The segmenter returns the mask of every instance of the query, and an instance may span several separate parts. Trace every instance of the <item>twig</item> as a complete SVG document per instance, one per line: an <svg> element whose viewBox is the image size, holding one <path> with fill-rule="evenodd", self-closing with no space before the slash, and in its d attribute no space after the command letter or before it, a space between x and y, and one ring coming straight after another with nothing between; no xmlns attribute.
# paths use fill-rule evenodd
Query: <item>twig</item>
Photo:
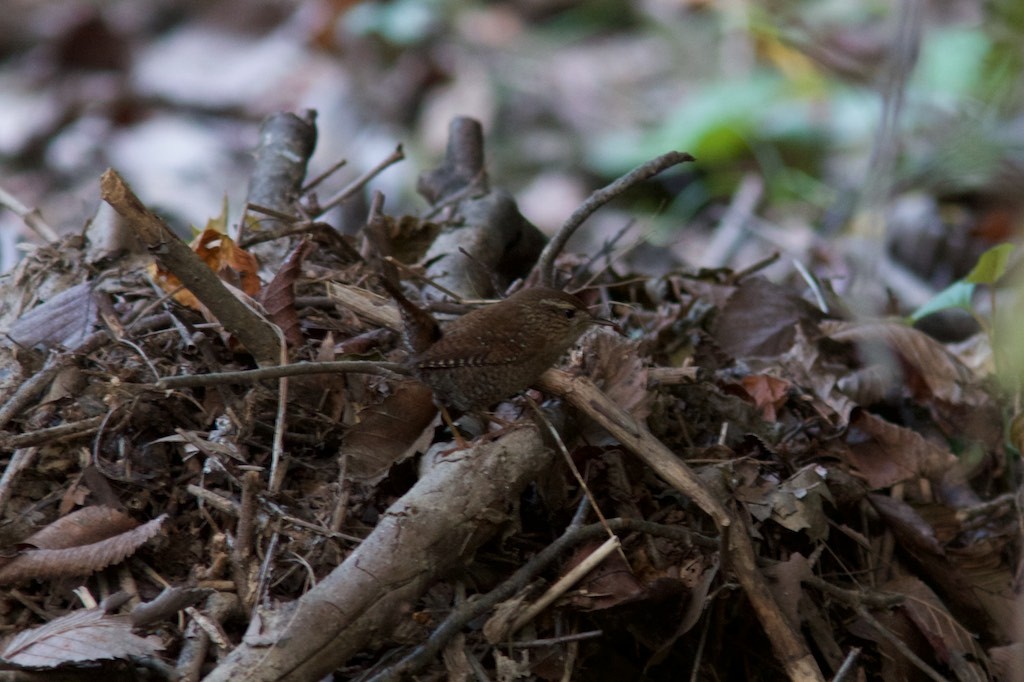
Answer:
<svg viewBox="0 0 1024 682"><path fill-rule="evenodd" d="M554 261L578 227L593 213L606 203L631 187L671 167L684 162L696 161L689 153L673 151L658 157L641 165L603 188L592 193L570 217L543 250L534 269L540 276L541 283L550 286L554 284Z"/></svg>
<svg viewBox="0 0 1024 682"><path fill-rule="evenodd" d="M38 448L32 447L31 448L19 449L14 452L0 480L0 514L2 514L12 494L16 483L21 473L32 465L38 452Z"/></svg>
<svg viewBox="0 0 1024 682"><path fill-rule="evenodd" d="M179 239L157 215L145 207L120 176L109 168L101 177L101 195L134 229L150 252L188 288L207 308L216 319L243 344L261 366L272 366L278 363L278 346L274 327L229 291L213 270L204 263L201 258Z"/></svg>
<svg viewBox="0 0 1024 682"><path fill-rule="evenodd" d="M607 520L600 508L593 494L572 458L557 430L532 398L526 396L527 403L535 414L541 423L551 436L573 475L598 518L599 522L607 527ZM619 553L628 567L629 561L622 549L618 546ZM614 533L608 528L609 540L615 539Z"/></svg>
<svg viewBox="0 0 1024 682"><path fill-rule="evenodd" d="M70 365L73 360L72 356L66 354L52 355L47 361L43 368L26 381L22 383L0 408L0 428L3 428L48 385L62 369Z"/></svg>
<svg viewBox="0 0 1024 682"><path fill-rule="evenodd" d="M536 639L527 641L509 642L508 645L511 648L530 648L547 647L570 642L576 642L591 639L598 638L604 635L604 631L600 630L593 630L591 631L581 632L557 637Z"/></svg>
<svg viewBox="0 0 1024 682"><path fill-rule="evenodd" d="M253 539L256 528L256 495L259 482L259 472L249 469L242 478L242 493L235 533L236 537L231 556L233 578L243 609L248 610L255 601L250 587L249 570L253 546Z"/></svg>
<svg viewBox="0 0 1024 682"><path fill-rule="evenodd" d="M322 536L357 544L361 543L364 539L357 536L330 530L296 517L287 514L272 504L263 499L262 506L264 513L290 524ZM236 518L240 515L239 504L235 501L217 493L193 484L188 484L185 491L223 513Z"/></svg>
<svg viewBox="0 0 1024 682"><path fill-rule="evenodd" d="M22 221L27 226L46 242L58 242L60 238L57 233L43 218L38 208L29 208L23 204L15 197L0 187L0 206L5 206L17 215Z"/></svg>
<svg viewBox="0 0 1024 682"><path fill-rule="evenodd" d="M327 169L307 182L301 189L301 193L305 194L311 191L327 178L334 173L347 164L347 159L343 158L333 164Z"/></svg>
<svg viewBox="0 0 1024 682"><path fill-rule="evenodd" d="M272 443L271 466L268 489L269 494L275 495L280 491L286 471L286 467L282 466L284 455L284 434L286 426L289 383L287 374L278 378L277 405ZM275 324L274 328L277 334L280 347L278 365L282 367L288 366L288 346L281 327Z"/></svg>
<svg viewBox="0 0 1024 682"><path fill-rule="evenodd" d="M947 682L947 678L943 676L919 657L896 635L870 614L866 607L862 606L856 609L857 613L875 630L909 661L929 678L938 682Z"/></svg>
<svg viewBox="0 0 1024 682"><path fill-rule="evenodd" d="M319 207L319 212L313 217L319 217L351 197L371 180L387 168L405 158L402 145L398 145L392 153L378 164L352 182L329 199Z"/></svg>
<svg viewBox="0 0 1024 682"><path fill-rule="evenodd" d="M377 375L393 378L397 375L407 375L408 371L404 366L397 363L366 361L330 361L326 362L309 362L239 371L166 377L151 386L159 390L198 387L232 383L251 383L266 379L276 379L287 376L298 376L316 374L341 373L356 373Z"/></svg>
<svg viewBox="0 0 1024 682"><path fill-rule="evenodd" d="M846 589L834 585L817 576L811 575L801 578L801 582L841 600L852 606L866 605L879 608L891 608L902 604L906 599L904 595L884 592Z"/></svg>
<svg viewBox="0 0 1024 682"><path fill-rule="evenodd" d="M17 449L39 444L56 442L62 439L73 437L78 437L93 434L104 420L106 416L96 416L62 424L56 426L18 434L0 433L0 450Z"/></svg>
<svg viewBox="0 0 1024 682"><path fill-rule="evenodd" d="M537 600L526 609L513 623L509 629L508 634L513 634L531 621L615 551L621 551L621 545L619 539L613 536L606 541L555 583Z"/></svg>
<svg viewBox="0 0 1024 682"><path fill-rule="evenodd" d="M834 675L832 682L843 682L852 671L855 664L860 655L861 651L860 646L851 648L843 662Z"/></svg>

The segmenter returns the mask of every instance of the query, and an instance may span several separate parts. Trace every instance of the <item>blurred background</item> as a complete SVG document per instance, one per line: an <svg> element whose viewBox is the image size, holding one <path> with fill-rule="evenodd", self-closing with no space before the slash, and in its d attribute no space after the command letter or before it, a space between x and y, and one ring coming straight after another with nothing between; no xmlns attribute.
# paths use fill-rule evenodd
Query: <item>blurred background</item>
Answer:
<svg viewBox="0 0 1024 682"><path fill-rule="evenodd" d="M516 194L524 214L551 233L589 193L638 164L671 148L691 152L699 161L631 192L590 219L573 248L590 251L617 237L618 254L633 272L659 273L677 265L744 268L778 252L777 273L792 273L794 261L842 285L857 257L866 258L904 307L919 305L972 267L984 249L1014 237L1021 225L1024 202L1024 6L1019 0L831 0L702 0L468 2L451 0L265 2L6 0L0 23L0 188L41 214L60 233L79 232L98 207L98 176L109 165L123 174L142 198L182 231L219 213L225 196L235 221L240 213L260 120L275 110L317 110L319 139L311 176L346 158L339 185L379 162L400 142L409 156L372 183L388 195L388 213L420 213L427 206L414 192L416 174L440 161L451 117L472 115L485 125L491 180ZM0 267L6 271L38 239L11 210L0 210ZM365 216L356 204L331 220L338 225Z"/></svg>

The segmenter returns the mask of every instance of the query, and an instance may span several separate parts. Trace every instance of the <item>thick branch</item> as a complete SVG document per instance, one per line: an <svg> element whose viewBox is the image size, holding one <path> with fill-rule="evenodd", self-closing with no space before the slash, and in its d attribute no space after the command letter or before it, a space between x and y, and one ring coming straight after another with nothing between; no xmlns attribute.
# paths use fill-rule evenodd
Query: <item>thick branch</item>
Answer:
<svg viewBox="0 0 1024 682"><path fill-rule="evenodd" d="M496 441L443 457L413 488L388 509L370 536L332 573L299 600L284 626L264 633L263 641L275 642L269 647L243 643L206 678L206 682L225 682L243 678L251 682L294 682L321 679L367 645L372 638L388 633L432 583L472 555L477 547L500 530L524 487L555 461L534 426L516 429Z"/></svg>

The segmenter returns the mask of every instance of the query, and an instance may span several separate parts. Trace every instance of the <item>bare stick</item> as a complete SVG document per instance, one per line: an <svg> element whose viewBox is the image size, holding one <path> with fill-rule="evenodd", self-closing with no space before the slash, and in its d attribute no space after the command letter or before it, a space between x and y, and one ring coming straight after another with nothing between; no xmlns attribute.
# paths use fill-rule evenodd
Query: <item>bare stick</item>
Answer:
<svg viewBox="0 0 1024 682"><path fill-rule="evenodd" d="M532 620L600 564L604 559L617 550L621 552L619 537L614 536L606 541L554 584L535 602L531 605L515 620L510 629L510 633L516 632Z"/></svg>
<svg viewBox="0 0 1024 682"><path fill-rule="evenodd" d="M57 233L43 218L38 208L29 208L23 204L15 197L0 187L0 206L6 206L20 218L24 224L34 231L37 235L47 242L59 241L60 237Z"/></svg>
<svg viewBox="0 0 1024 682"><path fill-rule="evenodd" d="M207 386L231 383L251 383L266 379L277 379L282 377L345 372L379 375L392 378L397 374L402 375L409 374L403 365L396 363L365 361L331 361L329 362L312 362L270 367L252 370L166 377L157 382L154 387L160 390Z"/></svg>
<svg viewBox="0 0 1024 682"><path fill-rule="evenodd" d="M316 217L321 216L334 207L342 203L356 193L371 180L387 168L395 163L405 159L402 145L398 145L394 152L368 171L326 201L321 207Z"/></svg>
<svg viewBox="0 0 1024 682"><path fill-rule="evenodd" d="M109 169L101 177L101 195L132 227L151 253L189 289L207 308L218 321L243 344L261 366L278 365L278 345L273 326L229 291L224 284L203 260L180 240L158 216L146 208L115 170Z"/></svg>
<svg viewBox="0 0 1024 682"><path fill-rule="evenodd" d="M679 163L695 161L694 157L688 153L672 151L643 164L603 188L596 191L575 211L543 250L534 271L539 272L541 284L552 287L554 279L554 261L576 230L589 216L606 203L631 187Z"/></svg>
<svg viewBox="0 0 1024 682"><path fill-rule="evenodd" d="M21 473L33 465L39 450L35 447L15 450L0 479L0 513L2 513L13 493L17 482L20 477Z"/></svg>
<svg viewBox="0 0 1024 682"><path fill-rule="evenodd" d="M307 182L305 186L302 187L301 193L305 194L311 191L327 178L334 173L347 164L347 159L340 159L323 172Z"/></svg>

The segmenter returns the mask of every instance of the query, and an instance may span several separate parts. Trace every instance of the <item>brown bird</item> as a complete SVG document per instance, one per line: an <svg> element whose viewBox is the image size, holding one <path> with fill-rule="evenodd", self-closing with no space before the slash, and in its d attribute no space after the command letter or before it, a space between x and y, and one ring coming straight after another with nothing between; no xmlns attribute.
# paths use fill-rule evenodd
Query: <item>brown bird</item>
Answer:
<svg viewBox="0 0 1024 682"><path fill-rule="evenodd" d="M559 290L539 287L522 290L502 301L472 311L448 324L437 339L414 354L408 362L413 374L431 388L439 402L462 411L470 411L483 409L528 387L563 355L591 325L613 325L608 321L593 317L579 298Z"/></svg>

